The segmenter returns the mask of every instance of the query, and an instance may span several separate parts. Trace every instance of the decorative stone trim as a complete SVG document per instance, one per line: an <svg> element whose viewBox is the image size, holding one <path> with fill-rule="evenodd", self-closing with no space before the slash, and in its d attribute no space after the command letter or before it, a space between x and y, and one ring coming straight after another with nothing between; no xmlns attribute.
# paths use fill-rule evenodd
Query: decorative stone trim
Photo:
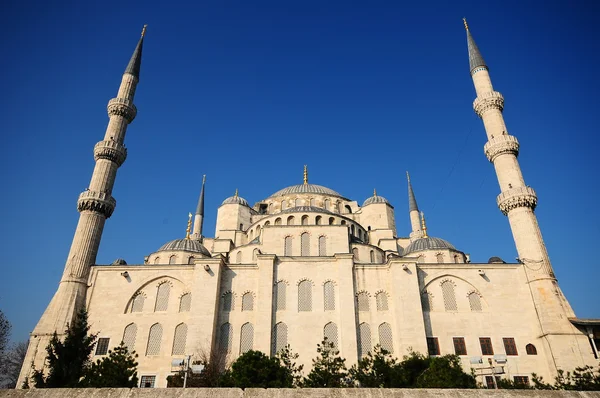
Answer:
<svg viewBox="0 0 600 398"><path fill-rule="evenodd" d="M357 298L360 294L364 294L363 293L367 295L368 297L372 297L371 295L368 291L364 290L362 290L358 291L355 295Z"/></svg>
<svg viewBox="0 0 600 398"><path fill-rule="evenodd" d="M124 117L130 124L133 121L137 113L137 109L131 100L124 98L114 98L108 101L107 109L109 117L116 115Z"/></svg>
<svg viewBox="0 0 600 398"><path fill-rule="evenodd" d="M124 162L127 156L127 149L122 145L115 141L111 140L105 140L97 143L94 148L94 158L96 161L100 159L104 159L112 161L116 163L120 167Z"/></svg>
<svg viewBox="0 0 600 398"><path fill-rule="evenodd" d="M537 205L537 196L535 192L531 187L526 186L524 187L511 188L501 193L497 198L497 205L505 216L513 209L521 207L528 207L534 210Z"/></svg>
<svg viewBox="0 0 600 398"><path fill-rule="evenodd" d="M327 283L330 282L335 286L337 286L337 282L335 280L329 279L325 279L327 280L324 280L322 284L323 286Z"/></svg>
<svg viewBox="0 0 600 398"><path fill-rule="evenodd" d="M481 298L483 298L482 294L478 291L474 289L471 290L470 289L466 295L467 299L471 294L475 294L477 295Z"/></svg>
<svg viewBox="0 0 600 398"><path fill-rule="evenodd" d="M440 286L444 284L445 282L449 282L456 287L457 286L456 282L451 279L447 278L445 278L441 280L439 284L440 284Z"/></svg>
<svg viewBox="0 0 600 398"><path fill-rule="evenodd" d="M86 211L92 211L103 214L106 218L110 218L116 206L116 201L110 194L88 190L81 193L78 198L77 207L79 212Z"/></svg>
<svg viewBox="0 0 600 398"><path fill-rule="evenodd" d="M497 109L502 111L504 106L504 98L499 92L493 91L491 92L485 93L478 97L474 100L473 105L474 110L479 117L482 118L483 114L490 109Z"/></svg>
<svg viewBox="0 0 600 398"><path fill-rule="evenodd" d="M296 284L298 287L302 282L306 281L311 282L309 283L313 286L315 286L315 283L310 279L306 277L299 279Z"/></svg>
<svg viewBox="0 0 600 398"><path fill-rule="evenodd" d="M484 151L486 156L490 162L493 162L497 156L507 153L511 153L517 156L519 151L519 143L516 137L509 135L503 135L498 137L490 139L484 146Z"/></svg>
<svg viewBox="0 0 600 398"><path fill-rule="evenodd" d="M158 282L156 286L158 287L164 284L168 284L170 287L174 287L173 283L171 282L173 281L167 280L162 280Z"/></svg>

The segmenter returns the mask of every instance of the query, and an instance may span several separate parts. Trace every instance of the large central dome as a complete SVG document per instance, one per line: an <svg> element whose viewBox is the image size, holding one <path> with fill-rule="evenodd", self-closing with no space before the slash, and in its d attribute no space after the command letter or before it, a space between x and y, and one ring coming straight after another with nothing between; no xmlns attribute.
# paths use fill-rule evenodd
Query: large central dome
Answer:
<svg viewBox="0 0 600 398"><path fill-rule="evenodd" d="M339 193L333 190L326 187L314 184L310 184L306 183L287 187L283 189L276 192L270 196L271 198L275 197L288 195L295 194L314 194L329 195L333 196L342 197Z"/></svg>

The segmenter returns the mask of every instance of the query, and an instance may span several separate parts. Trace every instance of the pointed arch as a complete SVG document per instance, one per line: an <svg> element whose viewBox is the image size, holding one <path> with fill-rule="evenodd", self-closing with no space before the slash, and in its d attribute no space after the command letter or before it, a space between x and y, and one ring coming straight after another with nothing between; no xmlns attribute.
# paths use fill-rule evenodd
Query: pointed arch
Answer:
<svg viewBox="0 0 600 398"><path fill-rule="evenodd" d="M236 254L236 262L237 264L241 264L242 262L242 252L240 251L239 250Z"/></svg>
<svg viewBox="0 0 600 398"><path fill-rule="evenodd" d="M333 343L334 347L338 349L338 330L337 325L333 322L328 322L324 327L324 339L327 339L327 341Z"/></svg>
<svg viewBox="0 0 600 398"><path fill-rule="evenodd" d="M301 218L301 225L308 225L309 223L309 219L308 215L303 215Z"/></svg>
<svg viewBox="0 0 600 398"><path fill-rule="evenodd" d="M168 307L170 293L171 285L168 281L164 281L159 284L157 288L157 292L155 306L154 312L167 311Z"/></svg>
<svg viewBox="0 0 600 398"><path fill-rule="evenodd" d="M434 310L433 303L433 297L431 293L426 291L421 294L421 298L422 310L425 312L430 312Z"/></svg>
<svg viewBox="0 0 600 398"><path fill-rule="evenodd" d="M234 295L232 291L228 291L222 294L222 311L227 312L233 311L234 309L235 300L234 299Z"/></svg>
<svg viewBox="0 0 600 398"><path fill-rule="evenodd" d="M160 355L160 350L163 330L160 323L156 323L152 325L149 331L148 340L146 350L146 356L156 355Z"/></svg>
<svg viewBox="0 0 600 398"><path fill-rule="evenodd" d="M310 234L307 232L305 232L301 234L301 256L310 256Z"/></svg>
<svg viewBox="0 0 600 398"><path fill-rule="evenodd" d="M130 353L134 351L135 349L135 344L137 333L137 326L135 323L131 323L125 327L124 330L123 334L122 341L127 348Z"/></svg>
<svg viewBox="0 0 600 398"><path fill-rule="evenodd" d="M327 256L327 240L326 236L322 235L320 235L318 241L318 248L319 256Z"/></svg>
<svg viewBox="0 0 600 398"><path fill-rule="evenodd" d="M190 311L191 303L191 293L184 293L180 298L179 308L179 312L188 312Z"/></svg>
<svg viewBox="0 0 600 398"><path fill-rule="evenodd" d="M173 344L172 351L172 355L184 355L186 354L185 350L186 346L187 335L188 329L187 325L185 323L181 323L176 326L174 334Z"/></svg>
<svg viewBox="0 0 600 398"><path fill-rule="evenodd" d="M242 311L253 311L254 307L254 296L252 292L246 292L242 297Z"/></svg>
<svg viewBox="0 0 600 398"><path fill-rule="evenodd" d="M140 291L138 291L134 296L132 300L131 301L130 308L129 312L133 313L136 312L142 312L144 307L145 299L146 298L144 293Z"/></svg>
<svg viewBox="0 0 600 398"><path fill-rule="evenodd" d="M379 291L376 295L376 303L377 311L388 311L388 297L387 293L383 291Z"/></svg>
<svg viewBox="0 0 600 398"><path fill-rule="evenodd" d="M291 236L286 236L284 239L284 256L292 256L293 241L293 237Z"/></svg>
<svg viewBox="0 0 600 398"><path fill-rule="evenodd" d="M333 282L332 281L328 281L323 285L324 293L324 310L327 311L334 311L336 307L335 304L335 286Z"/></svg>
<svg viewBox="0 0 600 398"><path fill-rule="evenodd" d="M369 324L364 322L359 325L359 357L361 358L365 356L371 352L372 343L371 342L371 332Z"/></svg>
<svg viewBox="0 0 600 398"><path fill-rule="evenodd" d="M392 329L390 324L386 322L380 324L378 329L379 335L379 343L381 347L390 353L394 352L393 342Z"/></svg>
<svg viewBox="0 0 600 398"><path fill-rule="evenodd" d="M458 311L455 293L455 284L450 280L443 280L440 285L441 286L444 305L446 311Z"/></svg>
<svg viewBox="0 0 600 398"><path fill-rule="evenodd" d="M169 264L176 264L176 255L171 255L169 258Z"/></svg>
<svg viewBox="0 0 600 398"><path fill-rule="evenodd" d="M220 328L219 341L219 348L221 352L226 353L230 353L232 349L233 336L231 323L227 322L222 324Z"/></svg>
<svg viewBox="0 0 600 398"><path fill-rule="evenodd" d="M246 322L248 323L243 324L241 328L240 335L240 355L241 355L248 351L253 349L253 345L254 329L252 323Z"/></svg>
<svg viewBox="0 0 600 398"><path fill-rule="evenodd" d="M275 293L276 297L276 311L279 311L286 310L286 299L287 283L281 280L276 283Z"/></svg>
<svg viewBox="0 0 600 398"><path fill-rule="evenodd" d="M474 292L471 292L467 295L469 303L470 308L472 312L481 312L482 308L481 297L477 292L473 291Z"/></svg>
<svg viewBox="0 0 600 398"><path fill-rule="evenodd" d="M279 322L274 326L272 334L272 338L271 355L274 356L282 349L288 344L288 329L287 325L283 322Z"/></svg>
<svg viewBox="0 0 600 398"><path fill-rule="evenodd" d="M312 291L313 285L311 281L307 280L302 280L298 285L298 312L308 312L312 311Z"/></svg>
<svg viewBox="0 0 600 398"><path fill-rule="evenodd" d="M295 221L295 217L293 216L289 216L287 219L287 225L294 225Z"/></svg>

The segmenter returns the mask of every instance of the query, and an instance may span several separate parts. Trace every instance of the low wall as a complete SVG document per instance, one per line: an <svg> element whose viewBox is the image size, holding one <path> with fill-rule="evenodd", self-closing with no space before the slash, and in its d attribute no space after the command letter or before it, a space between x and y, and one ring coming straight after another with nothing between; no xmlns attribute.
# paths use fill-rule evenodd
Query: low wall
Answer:
<svg viewBox="0 0 600 398"><path fill-rule="evenodd" d="M213 389L209 388L196 388L182 389L178 388L160 389L110 389L42 389L20 390L0 390L0 398L116 398L154 397L169 398L330 398L463 398L596 398L600 398L600 391L590 392L566 391L516 390L487 390L483 389L475 390L443 389L254 389L250 388L245 390L230 388Z"/></svg>

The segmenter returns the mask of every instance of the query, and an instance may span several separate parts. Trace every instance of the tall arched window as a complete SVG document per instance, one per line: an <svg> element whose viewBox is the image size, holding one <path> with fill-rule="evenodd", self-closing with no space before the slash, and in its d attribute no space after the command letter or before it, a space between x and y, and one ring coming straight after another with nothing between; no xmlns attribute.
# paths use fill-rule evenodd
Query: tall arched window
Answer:
<svg viewBox="0 0 600 398"><path fill-rule="evenodd" d="M259 238L260 236L261 228L262 227L258 226L256 228L256 238Z"/></svg>
<svg viewBox="0 0 600 398"><path fill-rule="evenodd" d="M316 216L315 220L315 224L317 225L321 225L322 223L322 217L320 216Z"/></svg>
<svg viewBox="0 0 600 398"><path fill-rule="evenodd" d="M334 225L335 219L334 217L330 217L329 220L329 225Z"/></svg>
<svg viewBox="0 0 600 398"><path fill-rule="evenodd" d="M276 285L276 309L277 311L286 310L286 294L287 286L285 282L283 281L279 281Z"/></svg>
<svg viewBox="0 0 600 398"><path fill-rule="evenodd" d="M303 215L301 219L301 224L304 225L308 225L309 218L308 215Z"/></svg>
<svg viewBox="0 0 600 398"><path fill-rule="evenodd" d="M249 234L249 240L250 242L253 238L253 232L255 231L251 230L250 229L248 236Z"/></svg>
<svg viewBox="0 0 600 398"><path fill-rule="evenodd" d="M475 292L471 292L468 296L469 303L471 311L476 312L481 312L482 310L481 299L479 295Z"/></svg>
<svg viewBox="0 0 600 398"><path fill-rule="evenodd" d="M294 225L294 220L295 220L294 216L289 216L287 219L287 225Z"/></svg>
<svg viewBox="0 0 600 398"><path fill-rule="evenodd" d="M222 324L220 328L219 345L220 351L224 353L230 353L232 349L232 340L233 336L231 323L227 322Z"/></svg>
<svg viewBox="0 0 600 398"><path fill-rule="evenodd" d="M351 225L350 232L351 230L351 235L354 236L355 234L355 229L354 225Z"/></svg>
<svg viewBox="0 0 600 398"><path fill-rule="evenodd" d="M365 292L360 292L357 296L358 311L369 311L369 298L367 293Z"/></svg>
<svg viewBox="0 0 600 398"><path fill-rule="evenodd" d="M185 349L186 345L187 333L188 329L186 323L180 323L175 329L173 344L172 351L172 355L185 355Z"/></svg>
<svg viewBox="0 0 600 398"><path fill-rule="evenodd" d="M246 292L242 297L242 311L253 311L254 301L254 297L252 293L250 292Z"/></svg>
<svg viewBox="0 0 600 398"><path fill-rule="evenodd" d="M135 323L131 323L125 327L122 340L124 344L128 349L129 353L135 350L135 344L137 332L137 326Z"/></svg>
<svg viewBox="0 0 600 398"><path fill-rule="evenodd" d="M301 256L310 256L310 237L309 233L306 232L301 234Z"/></svg>
<svg viewBox="0 0 600 398"><path fill-rule="evenodd" d="M359 357L363 357L367 355L371 350L372 345L371 340L371 333L369 324L363 322L359 326Z"/></svg>
<svg viewBox="0 0 600 398"><path fill-rule="evenodd" d="M286 208L286 202L284 199L281 203L281 210L285 210Z"/></svg>
<svg viewBox="0 0 600 398"><path fill-rule="evenodd" d="M315 207L316 207L316 200L315 198L311 198L310 201L310 206Z"/></svg>
<svg viewBox="0 0 600 398"><path fill-rule="evenodd" d="M454 256L454 261L455 263L459 263L460 261L460 259L458 255L456 253Z"/></svg>
<svg viewBox="0 0 600 398"><path fill-rule="evenodd" d="M421 296L421 300L422 308L424 312L428 312L433 311L433 299L431 293L427 292L424 292Z"/></svg>
<svg viewBox="0 0 600 398"><path fill-rule="evenodd" d="M436 256L437 263L444 263L444 261L443 254L439 253L437 253Z"/></svg>
<svg viewBox="0 0 600 398"><path fill-rule="evenodd" d="M188 293L184 294L180 297L179 312L188 312L190 311L191 303L191 293Z"/></svg>
<svg viewBox="0 0 600 398"><path fill-rule="evenodd" d="M387 311L388 309L388 298L386 293L384 292L378 292L376 296L376 302L377 310L380 311Z"/></svg>
<svg viewBox="0 0 600 398"><path fill-rule="evenodd" d="M275 225L282 225L282 222L281 217L280 219L279 217L275 219L274 224Z"/></svg>
<svg viewBox="0 0 600 398"><path fill-rule="evenodd" d="M232 292L226 292L222 297L222 310L226 312L232 311L234 308L234 297Z"/></svg>
<svg viewBox="0 0 600 398"><path fill-rule="evenodd" d="M359 252L357 248L353 248L352 250L353 256L354 261L358 261L359 259Z"/></svg>
<svg viewBox="0 0 600 398"><path fill-rule="evenodd" d="M155 323L157 324L152 325L149 332L148 341L146 351L146 356L155 355L160 355L160 349L162 337L162 327L159 323Z"/></svg>
<svg viewBox="0 0 600 398"><path fill-rule="evenodd" d="M236 263L241 264L242 262L242 252L240 251L239 250L236 254Z"/></svg>
<svg viewBox="0 0 600 398"><path fill-rule="evenodd" d="M357 230L358 234L358 238L362 241L362 230L358 229Z"/></svg>
<svg viewBox="0 0 600 398"><path fill-rule="evenodd" d="M338 346L338 329L336 324L332 322L330 322L325 325L324 330L324 337L328 342L333 343L334 347L337 348Z"/></svg>
<svg viewBox="0 0 600 398"><path fill-rule="evenodd" d="M324 310L327 311L331 311L335 310L335 287L333 282L329 281L327 281L324 285Z"/></svg>
<svg viewBox="0 0 600 398"><path fill-rule="evenodd" d="M264 227L266 227L270 225L270 221L266 221L264 224Z"/></svg>
<svg viewBox="0 0 600 398"><path fill-rule="evenodd" d="M298 312L307 311L312 311L312 284L309 280L304 280L298 284Z"/></svg>
<svg viewBox="0 0 600 398"><path fill-rule="evenodd" d="M284 256L291 256L292 254L292 245L293 239L291 236L287 236L284 240Z"/></svg>
<svg viewBox="0 0 600 398"><path fill-rule="evenodd" d="M375 263L375 254L374 250L370 250L370 261L371 263Z"/></svg>
<svg viewBox="0 0 600 398"><path fill-rule="evenodd" d="M193 265L194 263L194 258L193 256L189 256L188 259L188 265Z"/></svg>
<svg viewBox="0 0 600 398"><path fill-rule="evenodd" d="M274 356L282 349L288 344L288 329L286 324L282 322L278 322L273 329L272 338L272 356Z"/></svg>
<svg viewBox="0 0 600 398"><path fill-rule="evenodd" d="M252 323L246 323L242 325L240 335L240 355L241 355L248 351L253 349L253 345L254 329Z"/></svg>
<svg viewBox="0 0 600 398"><path fill-rule="evenodd" d="M327 255L326 242L326 237L324 236L320 236L318 242L319 257L320 256L325 256Z"/></svg>
<svg viewBox="0 0 600 398"><path fill-rule="evenodd" d="M378 329L379 333L379 343L381 347L390 353L394 352L393 346L392 329L389 323L383 322L385 323L380 324Z"/></svg>
<svg viewBox="0 0 600 398"><path fill-rule="evenodd" d="M160 262L160 258L157 256L154 260L154 264L159 264Z"/></svg>
<svg viewBox="0 0 600 398"><path fill-rule="evenodd" d="M330 206L331 202L329 199L325 199L324 203L324 207L326 210L330 210Z"/></svg>
<svg viewBox="0 0 600 398"><path fill-rule="evenodd" d="M171 255L169 258L169 264L176 264L176 257L175 255Z"/></svg>
<svg viewBox="0 0 600 398"><path fill-rule="evenodd" d="M457 302L456 302L454 285L451 281L447 280L441 283L441 287L443 296L444 306L446 311L457 311Z"/></svg>
<svg viewBox="0 0 600 398"><path fill-rule="evenodd" d="M535 346L532 344L530 343L526 345L526 351L527 355L537 355L537 350Z"/></svg>
<svg viewBox="0 0 600 398"><path fill-rule="evenodd" d="M253 252L253 261L257 261L257 257L259 252L259 249L254 249Z"/></svg>
<svg viewBox="0 0 600 398"><path fill-rule="evenodd" d="M140 292L138 292L134 297L131 304L130 312L142 312L145 300L145 296Z"/></svg>
<svg viewBox="0 0 600 398"><path fill-rule="evenodd" d="M300 198L296 198L298 199L295 199L295 207L299 207L302 206L302 200Z"/></svg>
<svg viewBox="0 0 600 398"><path fill-rule="evenodd" d="M158 286L155 307L155 311L166 311L168 307L169 298L170 292L170 283L164 282Z"/></svg>
<svg viewBox="0 0 600 398"><path fill-rule="evenodd" d="M352 210L350 206L349 205L345 205L345 212L348 213L352 213Z"/></svg>
<svg viewBox="0 0 600 398"><path fill-rule="evenodd" d="M268 208L268 213L271 214L273 213L273 203L269 203Z"/></svg>

